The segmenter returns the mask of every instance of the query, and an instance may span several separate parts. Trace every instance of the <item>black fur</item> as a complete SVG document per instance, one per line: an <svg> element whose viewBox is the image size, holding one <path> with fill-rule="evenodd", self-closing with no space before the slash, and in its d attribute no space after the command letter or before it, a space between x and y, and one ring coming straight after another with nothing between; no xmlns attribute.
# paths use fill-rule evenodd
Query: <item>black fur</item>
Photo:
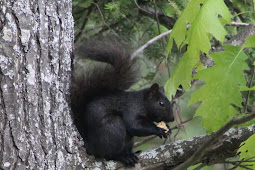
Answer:
<svg viewBox="0 0 255 170"><path fill-rule="evenodd" d="M163 89L156 84L154 84L149 88L137 91L125 91L137 81L138 69L136 61L130 59L130 52L121 44L116 41L107 42L94 42L80 47L80 54L86 58L107 63L105 67L95 67L84 75L75 78L71 90L71 106L74 116L75 123L85 143L87 153L94 155L99 158L104 158L108 160L113 159L121 162L128 166L134 166L138 161L137 156L132 152L134 136L140 136L157 135L166 138L167 136L164 129L159 128L152 122L158 122L162 121L169 122L174 120L171 104L164 94Z"/></svg>

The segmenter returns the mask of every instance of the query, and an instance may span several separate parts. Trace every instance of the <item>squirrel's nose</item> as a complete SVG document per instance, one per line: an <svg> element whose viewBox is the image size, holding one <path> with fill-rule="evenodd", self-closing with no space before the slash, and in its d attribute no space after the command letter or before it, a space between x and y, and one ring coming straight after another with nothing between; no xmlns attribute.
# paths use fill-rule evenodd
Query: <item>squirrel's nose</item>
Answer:
<svg viewBox="0 0 255 170"><path fill-rule="evenodd" d="M173 122L175 119L173 113L171 116L170 122Z"/></svg>
<svg viewBox="0 0 255 170"><path fill-rule="evenodd" d="M169 115L167 120L164 121L166 122L173 122L175 119L173 113L171 111L170 115Z"/></svg>

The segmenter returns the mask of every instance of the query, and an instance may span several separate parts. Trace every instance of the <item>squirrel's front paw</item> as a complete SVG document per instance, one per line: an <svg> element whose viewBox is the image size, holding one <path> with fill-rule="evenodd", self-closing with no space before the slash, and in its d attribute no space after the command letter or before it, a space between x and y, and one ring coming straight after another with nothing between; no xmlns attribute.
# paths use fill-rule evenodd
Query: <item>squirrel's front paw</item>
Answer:
<svg viewBox="0 0 255 170"><path fill-rule="evenodd" d="M158 131L157 136L161 137L159 138L165 137L163 138L167 138L169 134L168 135L168 131L167 133L165 132L166 130L162 128L158 128Z"/></svg>

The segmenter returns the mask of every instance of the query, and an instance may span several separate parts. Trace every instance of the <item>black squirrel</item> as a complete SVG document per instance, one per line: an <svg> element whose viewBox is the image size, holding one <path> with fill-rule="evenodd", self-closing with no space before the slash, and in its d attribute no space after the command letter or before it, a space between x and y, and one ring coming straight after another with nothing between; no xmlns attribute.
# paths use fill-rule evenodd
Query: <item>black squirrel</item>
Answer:
<svg viewBox="0 0 255 170"><path fill-rule="evenodd" d="M156 136L167 138L167 134L164 129L158 127L152 122L158 122L162 121L169 122L174 121L171 103L164 94L164 88L155 83L149 88L137 91L125 91L136 82L139 69L135 58L132 61L130 51L125 48L124 45L115 40L110 42L105 41L95 42L81 46L78 51L83 57L88 59L108 63L101 67L97 66L87 72L83 75L74 78L71 90L71 106L74 117L74 122L84 140L86 151L89 155L93 155L98 158L104 158L107 160L116 160L121 162L127 166L134 166L138 161L138 157L132 152L134 136L141 136L158 135Z"/></svg>

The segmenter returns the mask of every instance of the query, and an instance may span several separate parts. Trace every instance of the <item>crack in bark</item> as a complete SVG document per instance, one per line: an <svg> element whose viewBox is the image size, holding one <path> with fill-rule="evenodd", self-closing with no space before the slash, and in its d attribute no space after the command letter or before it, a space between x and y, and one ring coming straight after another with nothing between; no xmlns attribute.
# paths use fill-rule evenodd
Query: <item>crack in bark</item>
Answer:
<svg viewBox="0 0 255 170"><path fill-rule="evenodd" d="M0 112L3 112L0 114L4 116L2 117L0 117L0 131L4 132L4 131L6 127L7 121L7 117L6 113L5 104L3 96L2 83L0 83L0 98L1 96L0 101L1 101L0 103L1 107L0 108L1 108ZM4 142L1 143L0 158L0 162L3 162L4 148ZM0 82L4 82L2 81L3 79L3 74L1 68L0 71ZM4 141L4 133L1 133L1 141Z"/></svg>

